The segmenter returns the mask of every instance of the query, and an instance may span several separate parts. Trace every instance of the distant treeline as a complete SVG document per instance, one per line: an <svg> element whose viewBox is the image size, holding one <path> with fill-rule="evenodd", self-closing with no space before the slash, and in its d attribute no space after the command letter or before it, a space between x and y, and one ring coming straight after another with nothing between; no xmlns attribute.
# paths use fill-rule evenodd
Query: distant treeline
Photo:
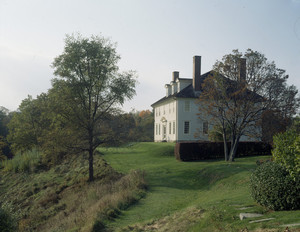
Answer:
<svg viewBox="0 0 300 232"><path fill-rule="evenodd" d="M41 95L34 99L30 96L22 101L21 105L17 111L11 112L4 107L0 107L0 159L10 158L18 152L23 152L36 147L54 155L57 151L61 155L67 152L66 147L61 144L68 145L70 149L67 151L72 151L72 143L78 142L76 138L72 139L65 129L64 125L58 124L55 119L56 115L52 114L48 110L46 106L46 97ZM153 141L153 125L154 121L153 114L150 110L146 110L138 111L134 110L128 113L122 112L116 112L113 114L108 114L103 118L102 127L97 129L105 132L102 137L103 142L102 146L117 146L131 142L142 142Z"/></svg>

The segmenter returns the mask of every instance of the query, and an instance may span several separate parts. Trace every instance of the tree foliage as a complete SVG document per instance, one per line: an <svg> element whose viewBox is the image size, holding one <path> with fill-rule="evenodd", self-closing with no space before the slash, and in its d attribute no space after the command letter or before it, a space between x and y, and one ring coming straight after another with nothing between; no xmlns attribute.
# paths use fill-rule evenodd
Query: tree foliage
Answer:
<svg viewBox="0 0 300 232"><path fill-rule="evenodd" d="M274 62L269 62L265 56L259 52L249 49L243 54L236 49L230 54L224 56L221 61L217 61L214 66L214 73L204 80L202 87L202 92L199 99L200 109L200 115L209 115L214 123L218 125L222 132L224 144L225 159L232 161L234 160L238 144L242 136L246 136L255 140L261 140L261 124L262 114L268 110L275 112L279 112L286 117L291 117L295 114L300 102L297 96L298 91L295 86L288 86L286 82L288 78L284 70L277 68ZM231 143L231 147L227 148L226 142L227 135L230 139ZM230 132L228 136L227 126Z"/></svg>

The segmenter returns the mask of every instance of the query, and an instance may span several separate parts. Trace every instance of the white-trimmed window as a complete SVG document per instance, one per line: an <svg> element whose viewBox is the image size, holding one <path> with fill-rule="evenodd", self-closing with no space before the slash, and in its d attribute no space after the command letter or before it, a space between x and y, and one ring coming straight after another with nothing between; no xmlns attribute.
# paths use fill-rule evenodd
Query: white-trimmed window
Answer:
<svg viewBox="0 0 300 232"><path fill-rule="evenodd" d="M175 134L176 126L175 121L173 121L173 134Z"/></svg>
<svg viewBox="0 0 300 232"><path fill-rule="evenodd" d="M203 124L203 134L208 134L208 121L204 121Z"/></svg>
<svg viewBox="0 0 300 232"><path fill-rule="evenodd" d="M155 134L158 135L158 125L156 124L155 130Z"/></svg>
<svg viewBox="0 0 300 232"><path fill-rule="evenodd" d="M158 129L158 133L160 136L160 123L158 127L159 131Z"/></svg>
<svg viewBox="0 0 300 232"><path fill-rule="evenodd" d="M172 125L170 121L169 123L169 134L171 134L172 130Z"/></svg>
<svg viewBox="0 0 300 232"><path fill-rule="evenodd" d="M184 108L185 113L186 112L190 112L190 101L186 100L188 101L185 101Z"/></svg>
<svg viewBox="0 0 300 232"><path fill-rule="evenodd" d="M190 132L190 122L188 121L184 121L184 134L189 134Z"/></svg>

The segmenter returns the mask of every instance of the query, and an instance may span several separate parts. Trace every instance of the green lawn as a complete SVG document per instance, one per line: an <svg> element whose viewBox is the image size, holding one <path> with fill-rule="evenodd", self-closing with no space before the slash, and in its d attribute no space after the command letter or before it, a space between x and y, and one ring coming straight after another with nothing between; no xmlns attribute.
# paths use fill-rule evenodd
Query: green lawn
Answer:
<svg viewBox="0 0 300 232"><path fill-rule="evenodd" d="M149 185L149 189L145 197L128 210L122 212L121 216L109 225L115 230L119 228L128 228L123 231L129 231L133 228L140 228L140 230L146 230L151 225L157 224L158 226L171 228L173 224L185 231L238 231L246 227L249 229L257 228L276 228L283 224L294 223L299 223L300 211L286 212L267 212L264 208L257 206L251 198L249 192L249 176L251 172L256 166L255 161L258 159L266 159L269 157L253 157L236 159L235 163L229 163L222 161L180 162L173 157L174 144L170 143L138 143L128 147L118 148L101 149L107 162L111 164L113 168L120 172L127 173L131 170L136 169L145 170L147 175L146 179ZM249 219L242 221L239 220L238 216L240 212L261 212L265 214L263 218L272 217L276 219L266 222L249 224ZM254 206L244 211L238 209L246 206ZM183 217L181 225L178 225L177 218ZM128 225L135 225L139 223L139 226L128 227ZM189 221L183 221L189 218Z"/></svg>

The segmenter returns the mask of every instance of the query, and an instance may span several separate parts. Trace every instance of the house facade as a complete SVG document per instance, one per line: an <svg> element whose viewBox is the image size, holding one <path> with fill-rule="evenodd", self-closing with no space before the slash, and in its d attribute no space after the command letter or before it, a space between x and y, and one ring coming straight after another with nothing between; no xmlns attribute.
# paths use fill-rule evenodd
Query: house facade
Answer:
<svg viewBox="0 0 300 232"><path fill-rule="evenodd" d="M179 78L179 71L174 71L172 75L172 80L169 84L165 84L166 94L164 97L152 104L154 115L154 142L160 142L164 141L169 142L192 141L209 141L208 132L214 127L214 122L209 117L209 115L199 118L198 114L201 113L201 106L197 101L201 93L201 85L204 79L210 75L212 71L206 73L201 76L201 56L193 56L193 78ZM257 141L254 139L243 135L239 141Z"/></svg>

